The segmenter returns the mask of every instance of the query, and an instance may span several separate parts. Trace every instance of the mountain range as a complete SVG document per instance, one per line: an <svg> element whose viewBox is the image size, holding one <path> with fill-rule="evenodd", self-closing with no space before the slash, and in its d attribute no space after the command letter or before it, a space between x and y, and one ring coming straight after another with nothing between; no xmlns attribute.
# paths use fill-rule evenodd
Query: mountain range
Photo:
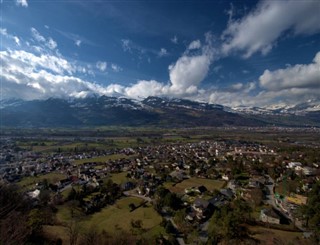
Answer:
<svg viewBox="0 0 320 245"><path fill-rule="evenodd" d="M127 98L102 96L100 97L91 97L75 99L68 99L50 98L46 100L41 100L25 101L17 99L2 100L0 105L1 121L1 125L7 127L76 127L99 126L109 126L113 125L122 126L148 126L171 127L188 127L207 126L211 127L230 126L269 126L273 125L280 126L320 126L320 105L314 102L309 102L291 107L259 108L260 107L229 107L221 105L205 103L182 99L174 99L155 97L149 97L140 101Z"/></svg>

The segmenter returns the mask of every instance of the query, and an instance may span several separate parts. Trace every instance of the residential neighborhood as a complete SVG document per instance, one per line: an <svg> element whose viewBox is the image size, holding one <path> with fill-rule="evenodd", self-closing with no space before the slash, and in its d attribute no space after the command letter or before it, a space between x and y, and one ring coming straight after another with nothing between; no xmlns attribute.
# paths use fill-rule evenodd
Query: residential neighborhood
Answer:
<svg viewBox="0 0 320 245"><path fill-rule="evenodd" d="M276 147L272 147L260 143L241 140L200 140L196 142L179 142L138 145L130 147L109 149L85 149L59 150L55 152L43 152L18 146L17 141L9 138L4 138L1 145L0 183L18 185L25 194L37 205L46 197L46 202L59 207L74 205L70 210L72 218L83 212L83 217L98 214L104 209L116 204L120 200L128 198L141 199L141 204L129 203L131 212L148 205L154 209L167 225L168 221L173 228L167 228L165 234L171 234L179 244L195 244L197 239L190 235L193 231L197 231L202 243L211 242L212 222L216 215L227 207L236 210L235 204L244 205L250 213L245 223L252 226L257 226L302 233L301 237L311 235L313 230L309 228L306 220L301 214L301 207L306 206L312 186L320 181L320 169L319 162L304 162L302 156L294 158L295 153L288 157Z"/></svg>

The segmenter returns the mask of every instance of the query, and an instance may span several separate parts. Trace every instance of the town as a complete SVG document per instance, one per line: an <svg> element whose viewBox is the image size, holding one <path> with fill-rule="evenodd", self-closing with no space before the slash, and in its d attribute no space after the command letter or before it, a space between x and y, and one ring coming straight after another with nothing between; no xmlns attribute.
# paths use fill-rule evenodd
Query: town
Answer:
<svg viewBox="0 0 320 245"><path fill-rule="evenodd" d="M5 187L12 192L16 192L31 205L30 210L25 222L31 225L31 230L25 231L25 236L14 237L10 236L2 237L3 241L15 240L19 243L40 235L52 244L114 244L121 241L125 244L151 244L155 243L170 244L218 244L224 241L231 244L241 241L249 241L253 244L316 244L320 237L319 230L320 152L319 129L267 129L273 132L279 130L277 139L265 136L264 130L248 128L243 135L237 134L237 129L233 128L219 133L212 134L213 129L207 129L207 134L187 130L172 132L161 131L156 135L141 134L137 137L95 137L91 138L42 136L44 137L6 136L1 139L0 166L1 199L4 208L9 200L4 200ZM1 208L1 230L12 229L7 223L12 221L12 215ZM35 220L30 221L32 212L36 212L39 217ZM23 217L15 222L23 222ZM259 136L254 139L253 133Z"/></svg>

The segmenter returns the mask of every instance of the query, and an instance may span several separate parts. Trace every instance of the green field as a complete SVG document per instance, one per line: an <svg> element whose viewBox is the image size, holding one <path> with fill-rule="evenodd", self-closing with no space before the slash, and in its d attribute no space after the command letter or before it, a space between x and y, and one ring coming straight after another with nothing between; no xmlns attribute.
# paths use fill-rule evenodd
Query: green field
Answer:
<svg viewBox="0 0 320 245"><path fill-rule="evenodd" d="M116 173L111 175L111 180L115 183L119 185L125 183L125 182L130 180L131 181L133 180L126 177L127 176L127 172L122 172L120 173Z"/></svg>
<svg viewBox="0 0 320 245"><path fill-rule="evenodd" d="M225 182L224 181L208 179L198 178L193 177L193 178L188 179L181 182L175 185L171 182L169 183L165 183L165 185L163 185L171 191L171 192L180 193L184 193L185 188L196 187L203 185L204 186L210 191L222 189L225 184Z"/></svg>
<svg viewBox="0 0 320 245"><path fill-rule="evenodd" d="M100 231L104 230L108 232L112 232L116 230L120 226L123 230L130 231L131 227L131 220L142 220L143 223L142 226L145 229L150 229L159 225L162 220L161 216L158 214L156 212L150 204L146 204L146 207L141 207L136 209L132 212L130 212L129 204L132 203L136 206L140 204L142 200L138 198L131 197L127 197L119 200L112 206L108 206L100 211L91 215L84 216L80 217L79 226L85 230L93 226L97 228L99 232ZM71 212L68 206L64 205L58 208L57 217L58 222L64 223L68 223L72 220L71 216Z"/></svg>
<svg viewBox="0 0 320 245"><path fill-rule="evenodd" d="M76 164L81 164L89 162L99 162L104 163L110 160L116 160L124 158L128 158L128 156L124 154L112 154L114 155L103 156L91 158L76 160L73 162Z"/></svg>
<svg viewBox="0 0 320 245"><path fill-rule="evenodd" d="M44 175L34 176L25 177L19 182L18 183L19 186L25 189L34 188L37 183L47 179L49 183L54 183L58 181L66 178L66 175L61 173L56 172L52 172Z"/></svg>
<svg viewBox="0 0 320 245"><path fill-rule="evenodd" d="M304 239L302 233L300 232L294 232L279 230L268 228L254 226L250 226L249 229L252 234L254 238L261 240L261 244L300 244L313 244L308 242L310 241Z"/></svg>

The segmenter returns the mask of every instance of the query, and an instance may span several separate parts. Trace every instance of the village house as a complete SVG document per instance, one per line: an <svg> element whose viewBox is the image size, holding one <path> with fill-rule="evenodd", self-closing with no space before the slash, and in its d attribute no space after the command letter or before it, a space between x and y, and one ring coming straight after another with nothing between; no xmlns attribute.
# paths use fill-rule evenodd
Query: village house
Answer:
<svg viewBox="0 0 320 245"><path fill-rule="evenodd" d="M262 209L260 213L260 220L263 222L271 224L280 224L280 216L271 208L267 208L269 209Z"/></svg>

